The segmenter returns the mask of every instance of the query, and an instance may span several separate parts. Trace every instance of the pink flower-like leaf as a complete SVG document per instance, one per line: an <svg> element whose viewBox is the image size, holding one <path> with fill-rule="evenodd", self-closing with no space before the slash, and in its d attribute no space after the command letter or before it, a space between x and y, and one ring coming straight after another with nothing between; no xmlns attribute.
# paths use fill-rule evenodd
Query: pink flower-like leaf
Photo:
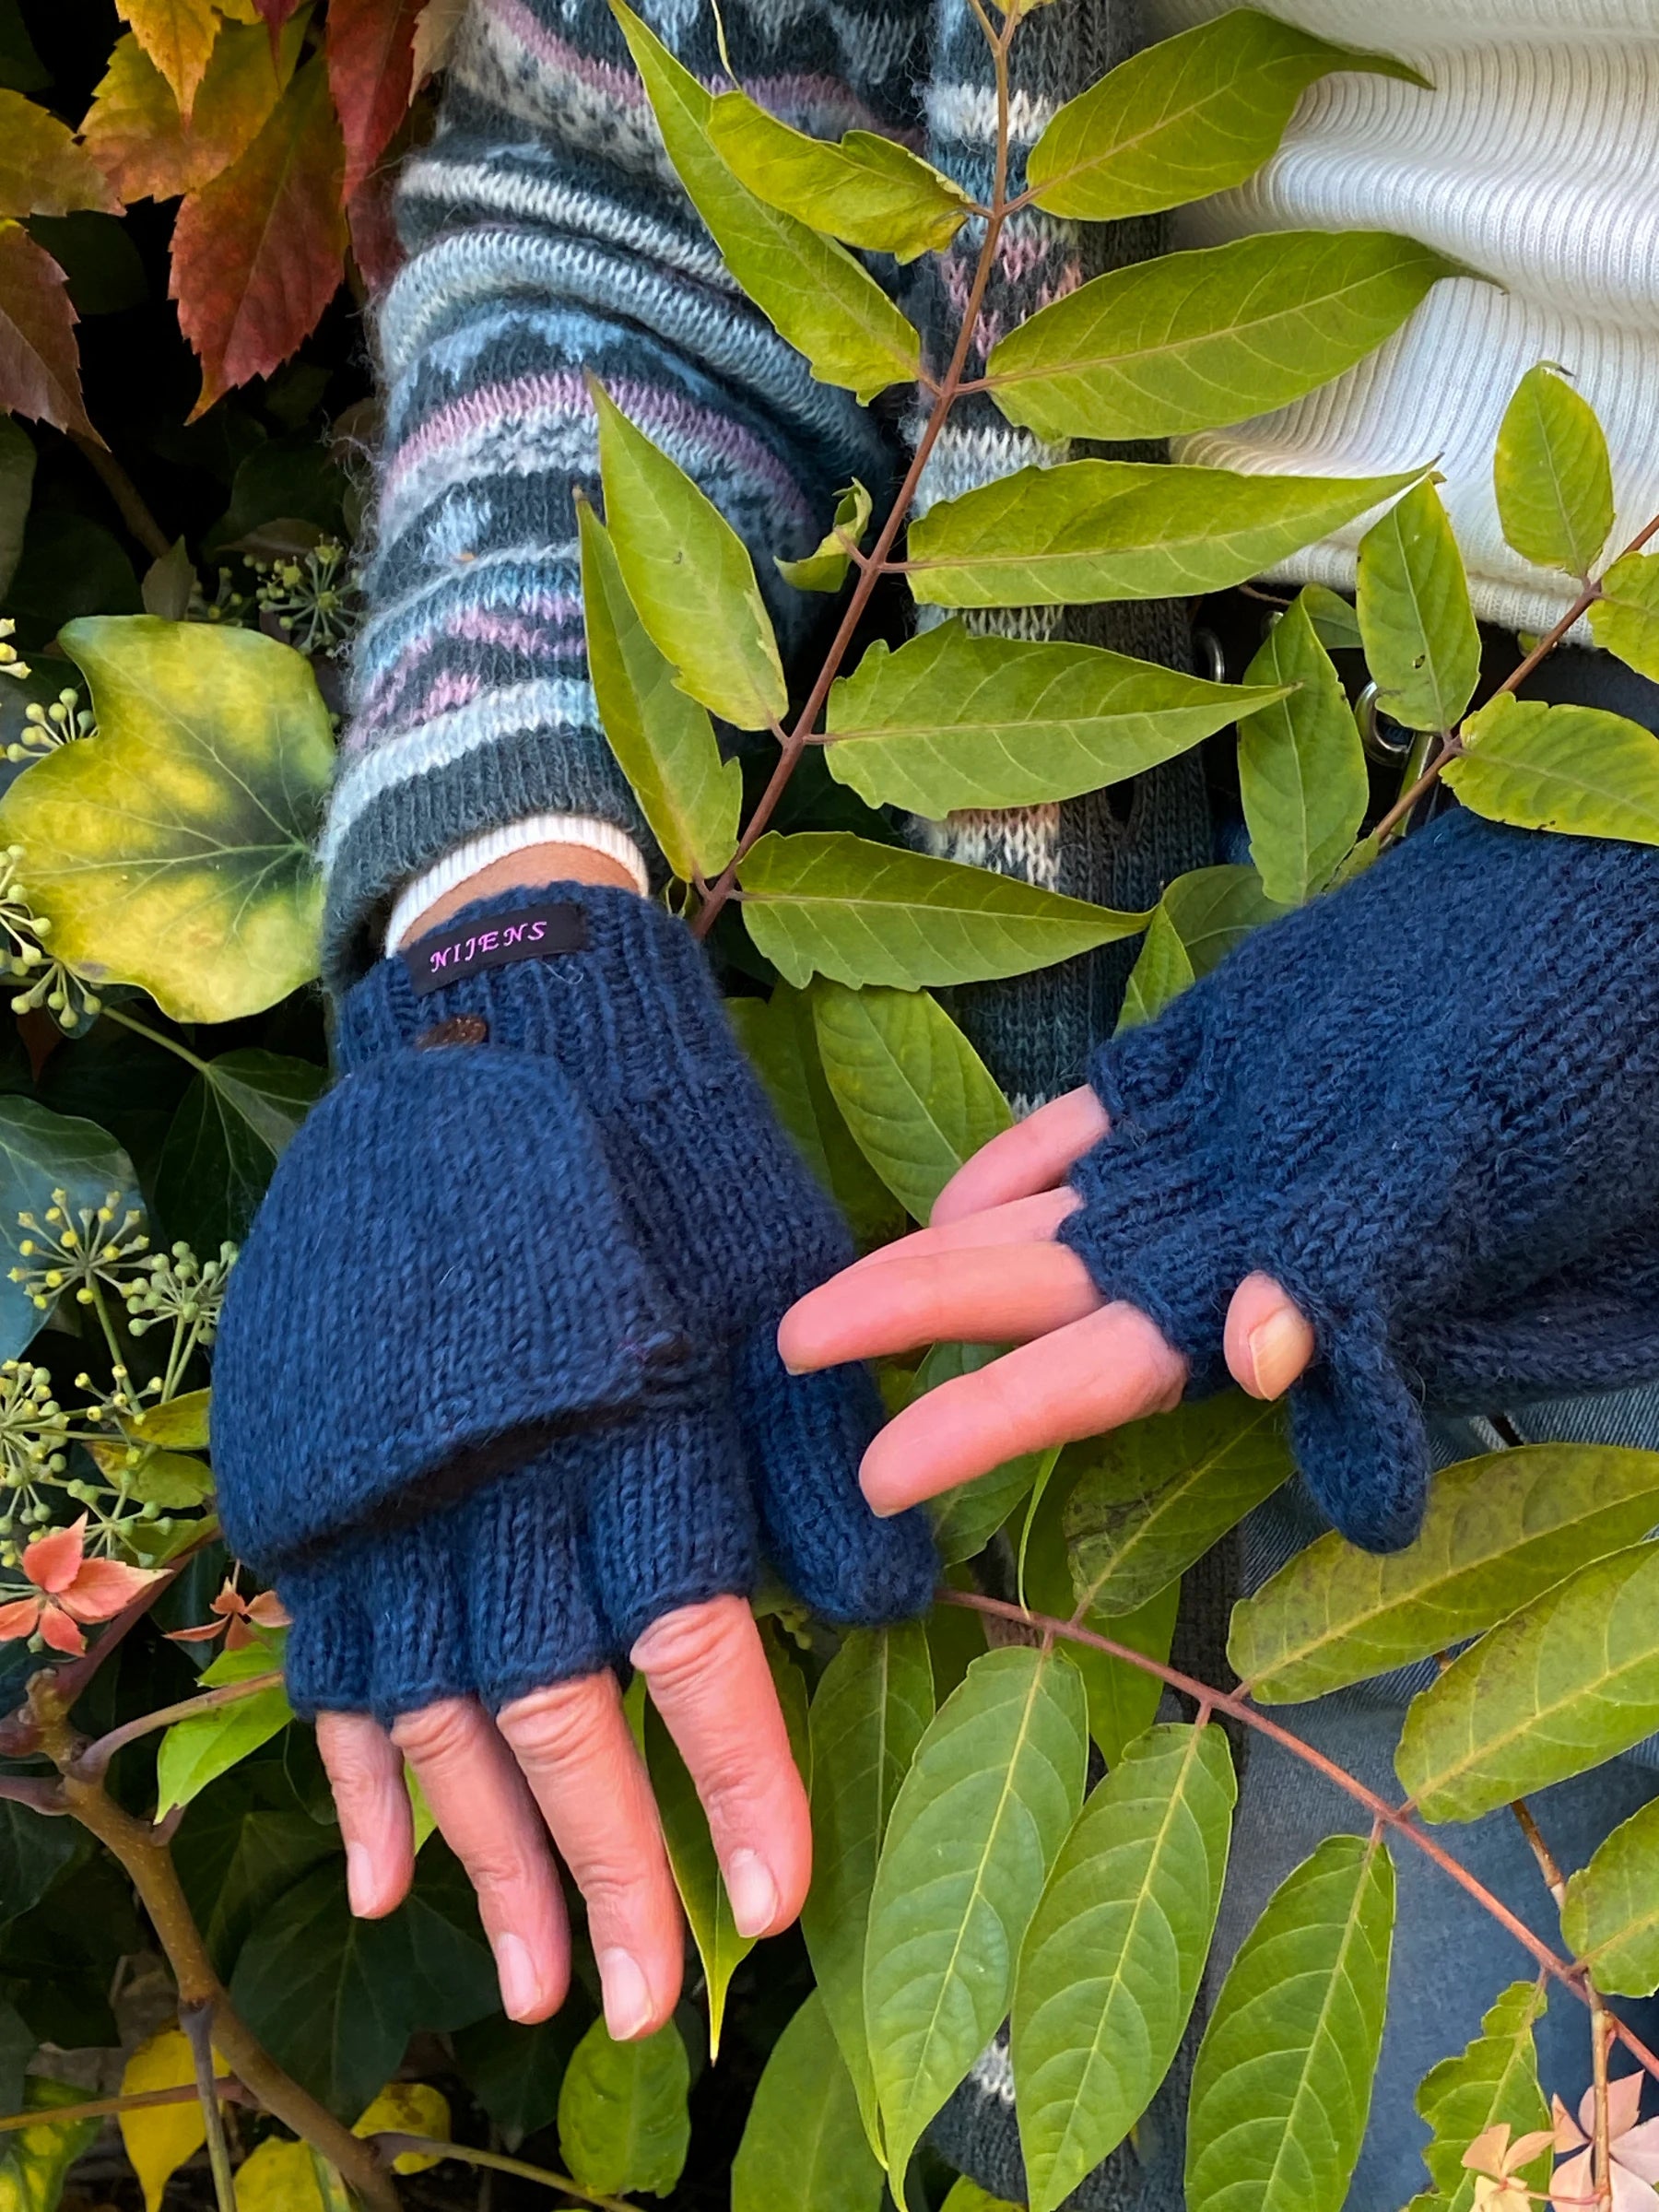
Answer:
<svg viewBox="0 0 1659 2212"><path fill-rule="evenodd" d="M110 1559L85 1558L84 1546L88 1516L83 1514L73 1525L37 1538L26 1548L21 1564L25 1575L41 1595L16 1600L0 1607L0 1641L17 1641L37 1633L50 1648L66 1655L79 1655L87 1648L80 1624L108 1620L160 1577L160 1571L134 1568Z"/></svg>
<svg viewBox="0 0 1659 2212"><path fill-rule="evenodd" d="M72 1526L35 1538L26 1549L21 1562L24 1574L37 1588L54 1595L66 1591L82 1569L88 1515L84 1512Z"/></svg>
<svg viewBox="0 0 1659 2212"><path fill-rule="evenodd" d="M97 1622L112 1618L159 1578L160 1571L135 1568L112 1559L99 1559L84 1560L73 1581L59 1594L59 1605L75 1619L81 1622Z"/></svg>
<svg viewBox="0 0 1659 2212"><path fill-rule="evenodd" d="M0 1606L0 1641L23 1640L32 1635L39 1625L43 1605L43 1599L35 1597L14 1600Z"/></svg>

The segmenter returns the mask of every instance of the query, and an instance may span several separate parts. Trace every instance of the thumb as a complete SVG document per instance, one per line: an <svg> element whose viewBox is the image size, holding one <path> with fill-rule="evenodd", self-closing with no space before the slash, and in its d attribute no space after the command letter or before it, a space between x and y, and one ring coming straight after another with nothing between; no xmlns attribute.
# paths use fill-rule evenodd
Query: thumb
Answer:
<svg viewBox="0 0 1659 2212"><path fill-rule="evenodd" d="M1230 1300L1225 1326L1224 1346L1227 1367L1242 1390L1260 1400L1279 1398L1312 1362L1316 1348L1313 1329L1287 1294L1270 1277L1255 1272L1242 1280Z"/></svg>

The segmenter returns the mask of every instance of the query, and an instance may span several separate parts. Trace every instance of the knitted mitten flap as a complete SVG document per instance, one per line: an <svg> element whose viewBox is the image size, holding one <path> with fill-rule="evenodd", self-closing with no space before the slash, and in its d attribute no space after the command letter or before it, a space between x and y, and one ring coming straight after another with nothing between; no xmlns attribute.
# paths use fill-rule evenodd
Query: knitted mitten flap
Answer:
<svg viewBox="0 0 1659 2212"><path fill-rule="evenodd" d="M1103 1293L1141 1306L1189 1359L1194 1394L1223 1386L1222 1324L1232 1290L1253 1269L1277 1278L1314 1324L1319 1356L1290 1394L1292 1441L1311 1487L1338 1528L1370 1548L1404 1545L1419 1524L1429 1465L1422 1402L1464 1406L1483 1387L1586 1389L1659 1371L1659 1280L1640 1261L1659 1224L1659 851L1514 830L1458 812L1444 818L1344 888L1258 932L1156 1019L1101 1048L1090 1075L1113 1127L1072 1175L1085 1204L1061 1229ZM1594 1291L1594 1321L1563 1330L1572 1290Z"/></svg>

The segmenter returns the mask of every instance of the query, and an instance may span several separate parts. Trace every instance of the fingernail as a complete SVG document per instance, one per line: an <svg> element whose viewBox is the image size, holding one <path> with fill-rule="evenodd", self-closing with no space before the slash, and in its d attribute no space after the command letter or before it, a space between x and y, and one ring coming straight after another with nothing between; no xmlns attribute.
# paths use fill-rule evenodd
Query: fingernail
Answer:
<svg viewBox="0 0 1659 2212"><path fill-rule="evenodd" d="M510 2018L525 2021L537 2010L540 1994L539 1982L527 1944L516 1935L506 1931L491 1938L504 2009Z"/></svg>
<svg viewBox="0 0 1659 2212"><path fill-rule="evenodd" d="M1279 1308L1250 1331L1247 1339L1258 1395L1276 1399L1295 1381L1305 1363L1307 1346L1306 1325L1298 1313L1288 1308Z"/></svg>
<svg viewBox="0 0 1659 2212"><path fill-rule="evenodd" d="M653 2009L651 1990L639 1962L624 1949L610 1949L599 1955L597 1961L601 1974L606 2028L614 2041L629 2041L641 2034L650 2024Z"/></svg>
<svg viewBox="0 0 1659 2212"><path fill-rule="evenodd" d="M346 1849L348 1898L351 1912L358 1916L371 1915L377 1901L378 1886L376 1882L373 1860L366 1845L360 1842L348 1842Z"/></svg>
<svg viewBox="0 0 1659 2212"><path fill-rule="evenodd" d="M744 1937L759 1936L771 1924L779 1909L778 1889L770 1871L757 1853L745 1849L735 1852L724 1866L724 1878L735 1926Z"/></svg>

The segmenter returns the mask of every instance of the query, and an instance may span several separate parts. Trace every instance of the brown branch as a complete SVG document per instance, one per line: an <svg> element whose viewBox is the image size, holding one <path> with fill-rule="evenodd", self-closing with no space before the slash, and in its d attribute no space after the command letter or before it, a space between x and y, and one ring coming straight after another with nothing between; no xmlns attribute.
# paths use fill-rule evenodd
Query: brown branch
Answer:
<svg viewBox="0 0 1659 2212"><path fill-rule="evenodd" d="M283 1676L279 1668L241 1681L223 1685L198 1695L142 1715L112 1730L88 1746L74 1761L73 1771L77 1779L91 1781L102 1776L115 1754L125 1745L148 1734L283 1685Z"/></svg>
<svg viewBox="0 0 1659 2212"><path fill-rule="evenodd" d="M487 2171L503 2172L569 2194L603 2212L638 2212L629 2200L588 2192L568 2176L499 2153L397 2131L377 2132L369 2141L387 2161L409 2152L439 2158L452 2158Z"/></svg>
<svg viewBox="0 0 1659 2212"><path fill-rule="evenodd" d="M213 2011L210 2005L180 2006L179 2023L191 2049L195 2079L194 2086L200 2105L218 2212L236 2212L236 2196L229 2147L217 2093L215 2055L212 2040Z"/></svg>
<svg viewBox="0 0 1659 2212"><path fill-rule="evenodd" d="M113 2095L67 2106L49 2106L0 2116L0 2135L41 2124L54 2125L72 2124L85 2119L116 2116L126 2112L179 2105L197 2100L198 2089L193 2083L148 2091ZM215 2082L219 2100L254 2107L257 2100L232 2077L219 2076Z"/></svg>
<svg viewBox="0 0 1659 2212"><path fill-rule="evenodd" d="M102 482L130 534L155 559L164 558L173 546L155 518L125 469L102 442L71 432L72 441Z"/></svg>

